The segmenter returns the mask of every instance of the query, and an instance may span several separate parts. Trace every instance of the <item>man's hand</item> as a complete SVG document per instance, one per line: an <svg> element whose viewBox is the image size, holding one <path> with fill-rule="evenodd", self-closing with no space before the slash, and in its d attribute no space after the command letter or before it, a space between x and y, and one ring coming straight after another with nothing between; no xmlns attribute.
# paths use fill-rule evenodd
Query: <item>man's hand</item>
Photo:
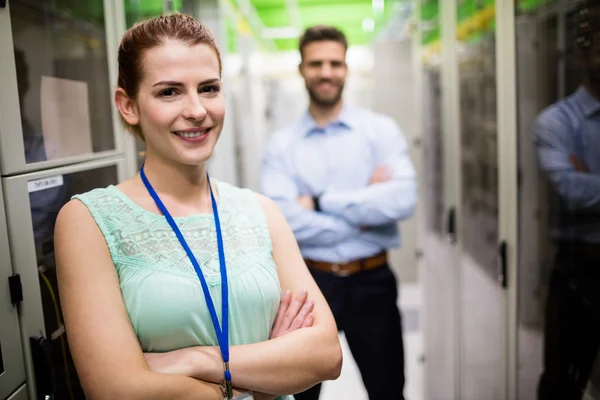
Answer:
<svg viewBox="0 0 600 400"><path fill-rule="evenodd" d="M369 185L386 182L390 181L392 178L392 174L390 168L385 165L379 165L375 170L369 182Z"/></svg>
<svg viewBox="0 0 600 400"><path fill-rule="evenodd" d="M299 205L308 210L313 210L315 209L315 205L312 197L310 196L305 195L298 197L297 201Z"/></svg>
<svg viewBox="0 0 600 400"><path fill-rule="evenodd" d="M292 300L292 295L288 290L282 297L274 324L271 332L270 339L272 339L283 336L286 334L299 329L312 326L314 319L311 313L314 306L313 300L308 300L308 295L306 291L301 292Z"/></svg>
<svg viewBox="0 0 600 400"><path fill-rule="evenodd" d="M571 164L577 172L589 173L589 170L588 168L583 161L579 159L575 153L571 153L569 157L569 160Z"/></svg>

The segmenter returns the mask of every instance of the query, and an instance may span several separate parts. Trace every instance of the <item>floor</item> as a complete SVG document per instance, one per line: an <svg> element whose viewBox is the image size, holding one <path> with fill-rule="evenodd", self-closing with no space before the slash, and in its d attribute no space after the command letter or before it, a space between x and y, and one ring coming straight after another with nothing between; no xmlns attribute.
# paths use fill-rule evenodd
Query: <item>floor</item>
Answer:
<svg viewBox="0 0 600 400"><path fill-rule="evenodd" d="M423 354L423 339L421 329L420 313L421 307L421 287L417 284L400 284L400 294L398 303L403 316L405 357L406 384L404 393L406 400L423 400L423 365L420 360ZM324 383L320 400L338 400L342 399L359 400L369 400L362 383L359 371L353 359L343 334L339 334L342 345L344 356L344 363L341 375L338 380Z"/></svg>

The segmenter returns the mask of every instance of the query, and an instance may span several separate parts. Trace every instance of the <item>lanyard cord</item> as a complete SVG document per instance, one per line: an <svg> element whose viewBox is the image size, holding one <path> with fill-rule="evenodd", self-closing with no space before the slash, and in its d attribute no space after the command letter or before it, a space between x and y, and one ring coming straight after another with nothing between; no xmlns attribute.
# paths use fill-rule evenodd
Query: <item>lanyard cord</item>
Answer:
<svg viewBox="0 0 600 400"><path fill-rule="evenodd" d="M221 279L222 297L222 330L219 323L217 313L205 278L198 262L174 220L145 175L143 164L140 170L141 178L149 193L173 230L182 246L187 254L193 266L200 281L207 305L217 337L224 363L224 376L227 387L228 396L231 397L231 374L229 368L229 340L228 317L228 282L223 241L217 205L208 173L207 177L210 193L216 231L219 259Z"/></svg>

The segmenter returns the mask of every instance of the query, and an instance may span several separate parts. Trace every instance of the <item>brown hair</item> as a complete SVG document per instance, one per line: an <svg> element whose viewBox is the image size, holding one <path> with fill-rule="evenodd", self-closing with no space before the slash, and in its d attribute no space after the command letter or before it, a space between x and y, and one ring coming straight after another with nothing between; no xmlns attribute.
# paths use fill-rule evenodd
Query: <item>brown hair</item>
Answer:
<svg viewBox="0 0 600 400"><path fill-rule="evenodd" d="M332 26L322 25L317 25L308 28L301 37L299 41L299 49L302 57L304 48L309 44L314 42L325 41L334 41L339 43L343 45L347 51L348 45L347 39L342 31Z"/></svg>
<svg viewBox="0 0 600 400"><path fill-rule="evenodd" d="M213 36L205 26L193 17L181 14L172 14L152 18L137 23L124 33L118 51L118 87L123 89L130 98L136 98L143 73L143 64L145 53L149 50L163 44L169 39L181 41L189 45L206 44L215 51L219 64L219 73L221 73L222 67L220 54ZM143 136L139 126L130 126L121 118L127 128L138 137L143 140Z"/></svg>

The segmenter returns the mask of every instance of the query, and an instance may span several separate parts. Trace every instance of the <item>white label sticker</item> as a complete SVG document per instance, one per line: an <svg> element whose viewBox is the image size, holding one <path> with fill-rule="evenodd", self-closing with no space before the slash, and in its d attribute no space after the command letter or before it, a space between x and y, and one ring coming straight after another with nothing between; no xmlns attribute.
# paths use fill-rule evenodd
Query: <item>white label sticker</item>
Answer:
<svg viewBox="0 0 600 400"><path fill-rule="evenodd" d="M60 176L55 176L36 180L28 181L28 189L29 193L35 192L51 188L58 187L63 185L63 175L58 175Z"/></svg>

